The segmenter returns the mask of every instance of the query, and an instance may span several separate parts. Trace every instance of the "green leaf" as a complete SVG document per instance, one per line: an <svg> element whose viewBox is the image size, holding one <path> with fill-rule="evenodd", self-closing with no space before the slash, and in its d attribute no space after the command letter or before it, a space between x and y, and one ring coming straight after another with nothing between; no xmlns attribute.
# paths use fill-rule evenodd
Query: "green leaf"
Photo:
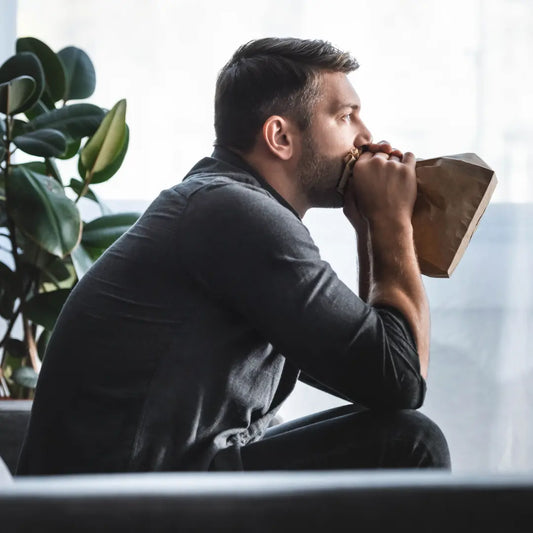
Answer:
<svg viewBox="0 0 533 533"><path fill-rule="evenodd" d="M43 282L50 281L54 283L63 281L68 280L71 276L71 272L64 262L65 260L55 257L54 258L53 262L45 268L43 270L45 275L45 279L43 279Z"/></svg>
<svg viewBox="0 0 533 533"><path fill-rule="evenodd" d="M25 304L24 311L25 316L31 321L42 326L51 331L53 330L55 323L64 304L72 289L61 289L50 292L40 293L35 296Z"/></svg>
<svg viewBox="0 0 533 533"><path fill-rule="evenodd" d="M17 53L26 52L32 52L37 56L41 63L44 71L46 83L45 87L44 96L54 102L62 99L65 93L66 81L66 77L65 70L61 61L56 53L43 42L33 37L17 38L16 47Z"/></svg>
<svg viewBox="0 0 533 533"><path fill-rule="evenodd" d="M18 167L22 167L27 169L33 172L51 177L55 179L58 183L58 184L62 185L61 178L58 170L55 164L52 159L45 159L45 161L34 161L18 165Z"/></svg>
<svg viewBox="0 0 533 533"><path fill-rule="evenodd" d="M13 115L30 108L32 105L32 97L35 91L36 87L35 81L32 77L24 75L13 79L11 81L0 84L0 112L7 115Z"/></svg>
<svg viewBox="0 0 533 533"><path fill-rule="evenodd" d="M42 361L44 358L46 351L47 346L49 342L52 332L46 329L43 329L43 330L39 336L37 343L37 348L39 357Z"/></svg>
<svg viewBox="0 0 533 533"><path fill-rule="evenodd" d="M66 87L63 99L66 100L87 98L93 94L96 83L96 75L94 67L88 55L82 50L76 47L70 46L59 51L58 55L64 65L66 76Z"/></svg>
<svg viewBox="0 0 533 533"><path fill-rule="evenodd" d="M65 136L60 132L56 130L47 128L43 128L14 138L13 143L20 149L29 154L42 157L55 157L65 152L67 145Z"/></svg>
<svg viewBox="0 0 533 533"><path fill-rule="evenodd" d="M89 140L82 150L80 156L81 163L86 174L81 176L87 181L87 176L103 171L115 162L115 161L122 153L127 134L127 129L125 120L126 108L126 100L123 99L116 103L112 109L107 113L95 134Z"/></svg>
<svg viewBox="0 0 533 533"><path fill-rule="evenodd" d="M46 128L50 128L58 130L71 139L80 139L84 137L91 136L98 128L105 114L104 110L97 106L90 104L83 103L71 105L42 114L33 119L28 125L30 129L34 130Z"/></svg>
<svg viewBox="0 0 533 533"><path fill-rule="evenodd" d="M8 353L13 357L19 358L23 358L29 355L28 349L25 343L18 339L12 338L6 339L5 347Z"/></svg>
<svg viewBox="0 0 533 533"><path fill-rule="evenodd" d="M77 139L73 140L67 137L67 146L65 152L57 157L60 159L65 160L69 159L75 156L78 152L81 145L81 139Z"/></svg>
<svg viewBox="0 0 533 533"><path fill-rule="evenodd" d="M15 118L13 122L12 133L12 138L19 136L28 132L27 126L27 122L22 120L16 119Z"/></svg>
<svg viewBox="0 0 533 533"><path fill-rule="evenodd" d="M52 178L34 172L22 166L13 168L7 179L8 213L20 231L49 253L61 257L66 256L78 243L81 230L81 220L79 212L75 204L65 196L63 188Z"/></svg>
<svg viewBox="0 0 533 533"><path fill-rule="evenodd" d="M98 204L103 215L111 214L111 210L94 192L91 188L88 188L86 192L83 197L84 198L94 201ZM82 181L72 178L69 185L76 194L78 195L82 192L84 185Z"/></svg>
<svg viewBox="0 0 533 533"><path fill-rule="evenodd" d="M0 315L4 318L10 318L12 314L15 301L17 297L18 287L18 281L16 275L8 266L1 262L0 263Z"/></svg>
<svg viewBox="0 0 533 533"><path fill-rule="evenodd" d="M22 249L22 253L20 256L20 266L30 277L34 277L38 275L40 271L47 269L57 258L57 256L51 254L45 250L33 241L18 233L18 246Z"/></svg>
<svg viewBox="0 0 533 533"><path fill-rule="evenodd" d="M38 375L33 368L24 366L15 370L11 376L13 381L19 385L33 389L37 386Z"/></svg>
<svg viewBox="0 0 533 533"><path fill-rule="evenodd" d="M92 247L85 245L84 244L83 248L90 259L93 263L106 251L106 247Z"/></svg>
<svg viewBox="0 0 533 533"><path fill-rule="evenodd" d="M45 78L42 66L36 55L32 53L24 52L10 57L0 68L0 85L22 76L29 76L35 81L36 85L34 92L27 104L29 109L38 101L42 94L45 86Z"/></svg>
<svg viewBox="0 0 533 533"><path fill-rule="evenodd" d="M45 113L46 113L55 108L54 106L47 106L40 98L32 107L25 112L26 117L30 120L32 120L36 117Z"/></svg>
<svg viewBox="0 0 533 533"><path fill-rule="evenodd" d="M62 186L63 186L63 184L60 173L54 158L52 157L45 158L46 171L46 175L50 176L56 179L57 182Z"/></svg>
<svg viewBox="0 0 533 533"><path fill-rule="evenodd" d="M5 196L5 189L2 184L1 186L0 184L0 227L6 227L8 222L7 217L6 211ZM0 181L2 181L1 178L2 178L2 174L0 174Z"/></svg>
<svg viewBox="0 0 533 533"><path fill-rule="evenodd" d="M71 252L71 257L78 279L80 279L85 275L92 265L94 261L85 248L85 247L80 244Z"/></svg>
<svg viewBox="0 0 533 533"><path fill-rule="evenodd" d="M126 125L126 133L123 145L120 151L114 161L108 166L104 170L94 173L92 178L91 183L96 184L101 183L106 181L110 178L118 171L122 164L126 154L128 148L129 140L129 129ZM79 162L79 166L78 170L80 171L81 156L78 161ZM83 167L81 169L83 172Z"/></svg>
<svg viewBox="0 0 533 533"><path fill-rule="evenodd" d="M4 158L6 151L5 147L0 142L0 162Z"/></svg>
<svg viewBox="0 0 533 533"><path fill-rule="evenodd" d="M82 245L94 248L107 248L135 223L141 214L134 212L127 212L109 215L105 215L90 222L84 225L82 240Z"/></svg>

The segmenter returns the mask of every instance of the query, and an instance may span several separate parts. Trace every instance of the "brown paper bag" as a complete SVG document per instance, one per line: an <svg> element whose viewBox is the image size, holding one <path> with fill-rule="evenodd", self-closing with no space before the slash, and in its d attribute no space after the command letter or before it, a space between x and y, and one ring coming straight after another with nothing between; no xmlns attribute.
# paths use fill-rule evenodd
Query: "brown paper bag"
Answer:
<svg viewBox="0 0 533 533"><path fill-rule="evenodd" d="M463 255L478 224L489 202L497 183L496 174L483 160L473 153L460 154L416 161L416 169L418 188L418 194L412 218L415 245L422 274L433 277L450 277Z"/></svg>

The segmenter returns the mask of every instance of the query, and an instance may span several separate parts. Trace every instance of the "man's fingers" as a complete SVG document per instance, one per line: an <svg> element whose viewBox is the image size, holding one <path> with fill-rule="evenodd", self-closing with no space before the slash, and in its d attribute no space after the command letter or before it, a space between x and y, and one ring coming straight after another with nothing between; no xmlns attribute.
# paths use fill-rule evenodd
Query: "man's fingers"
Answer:
<svg viewBox="0 0 533 533"><path fill-rule="evenodd" d="M390 144L386 141L381 141L378 143L373 143L366 145L368 151L375 153L379 152L383 152L389 154L393 150Z"/></svg>
<svg viewBox="0 0 533 533"><path fill-rule="evenodd" d="M410 152L406 152L403 156L402 158L402 162L408 165L410 165L415 166L416 162L416 159L414 154Z"/></svg>
<svg viewBox="0 0 533 533"><path fill-rule="evenodd" d="M392 147L388 141L381 141L378 143L373 143L366 145L366 150L373 153L383 152L389 155L393 155L401 159L404 153L398 149Z"/></svg>

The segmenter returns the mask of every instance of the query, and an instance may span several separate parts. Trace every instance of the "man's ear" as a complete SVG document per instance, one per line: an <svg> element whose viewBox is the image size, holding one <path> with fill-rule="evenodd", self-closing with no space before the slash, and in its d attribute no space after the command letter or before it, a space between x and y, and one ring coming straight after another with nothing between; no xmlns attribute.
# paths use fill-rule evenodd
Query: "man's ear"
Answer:
<svg viewBox="0 0 533 533"><path fill-rule="evenodd" d="M292 124L286 119L277 115L273 115L266 120L263 126L262 133L263 139L269 151L275 156L285 161L290 159L294 154L294 130Z"/></svg>

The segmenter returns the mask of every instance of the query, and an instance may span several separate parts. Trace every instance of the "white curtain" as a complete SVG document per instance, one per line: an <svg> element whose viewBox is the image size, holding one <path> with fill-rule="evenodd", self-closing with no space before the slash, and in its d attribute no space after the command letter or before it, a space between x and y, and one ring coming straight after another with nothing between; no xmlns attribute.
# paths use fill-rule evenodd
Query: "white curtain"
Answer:
<svg viewBox="0 0 533 533"><path fill-rule="evenodd" d="M425 280L432 309L432 355L427 400L422 410L441 426L449 441L455 471L533 471L533 365L529 347L533 227L533 182L531 178L533 135L533 69L529 68L533 50L533 2L526 0L398 0L263 1L235 0L198 2L170 0L46 0L18 0L18 36L37 36L56 50L71 44L87 50L95 65L98 79L94 102L110 108L119 98L127 98L131 137L129 153L119 175L99 188L100 195L111 200L149 202L161 189L177 183L196 160L210 152L213 139L213 91L217 73L238 45L254 38L272 35L327 39L354 54L362 66L351 78L363 101L363 116L377 140L384 139L423 158L465 152L475 152L495 169L500 181L493 199L463 259L450 280ZM356 288L354 236L340 213L316 210L305 218L323 254L349 286ZM286 419L338 404L336 400L301 385L280 413Z"/></svg>

